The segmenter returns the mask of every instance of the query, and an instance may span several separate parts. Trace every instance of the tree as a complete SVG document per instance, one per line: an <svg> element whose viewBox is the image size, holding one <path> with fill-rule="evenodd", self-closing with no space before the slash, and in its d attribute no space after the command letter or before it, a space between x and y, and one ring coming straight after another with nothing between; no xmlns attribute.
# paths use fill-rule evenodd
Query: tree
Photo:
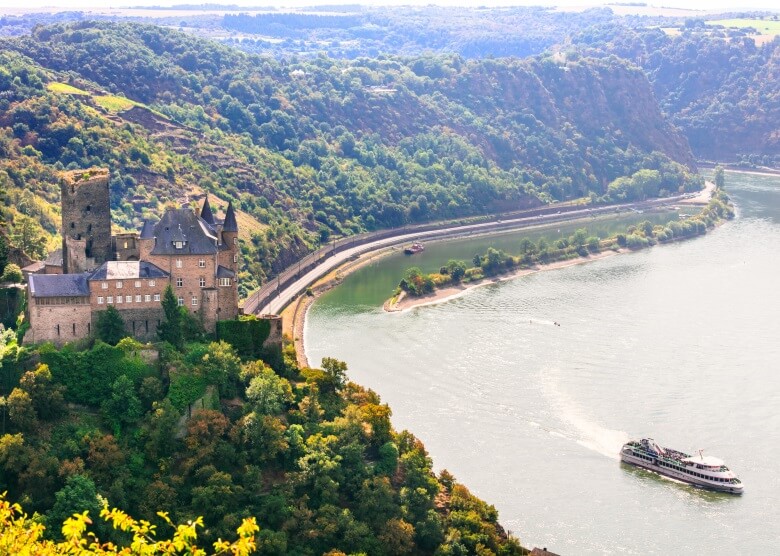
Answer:
<svg viewBox="0 0 780 556"><path fill-rule="evenodd" d="M725 172L722 166L719 165L715 167L714 174L714 182L716 187L720 189L724 188L725 184Z"/></svg>
<svg viewBox="0 0 780 556"><path fill-rule="evenodd" d="M125 329L125 323L119 311L112 305L108 305L107 309L99 313L96 325L98 338L108 344L115 345L122 339L127 336Z"/></svg>
<svg viewBox="0 0 780 556"><path fill-rule="evenodd" d="M448 261L446 266L447 272L450 276L453 282L456 283L460 282L465 274L467 267L465 261L452 259Z"/></svg>
<svg viewBox="0 0 780 556"><path fill-rule="evenodd" d="M161 302L165 317L158 327L158 336L161 341L167 341L178 349L182 349L184 341L182 327L182 316L178 302L172 287L169 283L164 290L163 297Z"/></svg>
<svg viewBox="0 0 780 556"><path fill-rule="evenodd" d="M59 416L65 410L64 393L64 387L54 382L48 365L40 363L34 371L28 371L21 377L19 387L29 395L33 407L38 417L44 420L51 420Z"/></svg>
<svg viewBox="0 0 780 556"><path fill-rule="evenodd" d="M117 435L126 426L135 423L142 416L143 412L142 406L132 382L127 376L119 376L112 385L112 389L111 396L101 404L101 410L105 418L112 426Z"/></svg>
<svg viewBox="0 0 780 556"><path fill-rule="evenodd" d="M83 475L75 475L68 478L65 486L55 494L55 503L51 510L47 513L46 518L49 534L59 540L63 539L59 526L67 519L75 514L79 514L85 511L89 511L91 515L95 516L99 515L102 508L101 502L99 501L96 486L90 478Z"/></svg>
<svg viewBox="0 0 780 556"><path fill-rule="evenodd" d="M260 371L259 375L252 378L246 391L246 395L254 412L260 415L274 415L280 413L293 399L293 395L289 382L285 379L279 376L271 369L266 367Z"/></svg>
<svg viewBox="0 0 780 556"><path fill-rule="evenodd" d="M11 423L17 427L20 431L32 431L37 425L37 416L30 395L25 391L19 388L15 388L7 398L8 413Z"/></svg>
<svg viewBox="0 0 780 556"><path fill-rule="evenodd" d="M11 263L6 265L3 271L2 278L2 282L18 283L22 282L23 278L22 272L19 266L13 263ZM2 258L0 255L0 261Z"/></svg>
<svg viewBox="0 0 780 556"><path fill-rule="evenodd" d="M46 255L46 246L47 240L40 225L33 219L28 216L19 214L15 216L11 231L10 238L13 244L31 257L38 259L43 259Z"/></svg>

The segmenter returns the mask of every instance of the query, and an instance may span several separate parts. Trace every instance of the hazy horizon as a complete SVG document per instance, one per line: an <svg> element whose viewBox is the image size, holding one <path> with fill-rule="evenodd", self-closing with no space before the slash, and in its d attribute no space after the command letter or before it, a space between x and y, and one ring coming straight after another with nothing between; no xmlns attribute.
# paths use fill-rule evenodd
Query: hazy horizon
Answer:
<svg viewBox="0 0 780 556"><path fill-rule="evenodd" d="M21 8L17 0L0 0L0 11L19 13L44 9L65 10L97 10L160 7L173 7L183 5L217 4L226 6L253 7L296 8L321 5L356 4L372 6L416 6L433 5L459 7L474 7L474 3L463 0L380 0L356 2L327 0L290 0L286 2L257 0L219 0L213 1L195 0L191 1L147 0L27 0ZM733 0L664 0L658 3L647 2L648 8L668 8L711 12L716 11L737 11L741 12L755 10L778 11L776 0L750 0L747 5L739 5ZM592 7L620 4L620 2L600 2L592 0L481 0L477 5L491 7L524 6Z"/></svg>

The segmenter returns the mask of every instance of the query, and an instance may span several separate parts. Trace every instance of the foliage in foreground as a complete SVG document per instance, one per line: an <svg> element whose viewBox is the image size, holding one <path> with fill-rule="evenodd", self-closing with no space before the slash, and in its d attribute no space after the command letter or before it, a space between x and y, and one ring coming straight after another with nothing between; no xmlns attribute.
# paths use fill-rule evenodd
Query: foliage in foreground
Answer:
<svg viewBox="0 0 780 556"><path fill-rule="evenodd" d="M37 517L20 521L37 528L25 538L53 551L59 542L73 542L75 530L90 545L98 542L129 547L137 527L166 531L172 521L198 528L197 546L211 546L220 539L231 538L246 518L256 517L255 554L312 556L322 554L526 554L516 538L502 530L495 508L474 496L445 471L436 476L424 445L409 432L392 430L389 407L374 393L347 380L345 363L325 357L320 368L297 368L290 350L272 367L262 360L245 359L227 342L187 343L179 350L169 343L146 347L126 337L114 346L98 341L90 349L17 346L10 331L0 361L0 491ZM112 518L130 529L78 518L60 531L64 519L75 514L97 516L107 502L140 519ZM157 512L168 508L171 517Z"/></svg>
<svg viewBox="0 0 780 556"><path fill-rule="evenodd" d="M157 514L175 531L169 539L156 539L156 526L142 520L136 520L118 509L103 508L100 512L100 517L112 526L114 530L128 533L128 541L120 544L102 541L87 529L93 523L87 510L66 519L62 526L63 541L56 542L43 537L46 527L22 512L21 506L10 502L0 493L0 552L4 554L48 556L77 554L85 555L135 554L144 555L189 554L193 556L207 555L209 551L199 547L197 529L204 527L202 518L176 526L163 511ZM231 554L235 556L247 556L256 550L255 536L259 529L254 518L246 518L236 531L238 539L234 542L219 540L214 542L212 554Z"/></svg>

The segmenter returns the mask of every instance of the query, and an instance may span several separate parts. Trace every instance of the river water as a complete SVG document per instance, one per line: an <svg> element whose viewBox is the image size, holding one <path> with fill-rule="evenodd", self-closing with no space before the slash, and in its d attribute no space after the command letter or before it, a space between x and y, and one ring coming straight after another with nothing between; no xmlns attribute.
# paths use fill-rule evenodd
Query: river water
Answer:
<svg viewBox="0 0 780 556"><path fill-rule="evenodd" d="M305 333L307 354L312 363L330 355L348 362L350 378L377 391L392 409L395 428L410 430L424 442L438 470L445 468L499 510L501 523L527 546L545 546L560 554L777 553L780 542L780 457L780 298L778 294L780 227L780 178L727 172L727 188L738 208L737 218L700 238L482 287L444 303L393 314L382 313L381 305L411 262L401 255L388 257L349 276L342 285L317 301L310 311ZM745 494L739 497L705 491L621 464L617 454L623 441L647 435L672 448L723 458L745 483ZM412 260L425 270L433 270L452 257L468 259L492 244L511 252L523 234L427 245L423 255ZM607 233L625 221L589 222L590 234ZM558 228L547 232L551 240L572 231Z"/></svg>

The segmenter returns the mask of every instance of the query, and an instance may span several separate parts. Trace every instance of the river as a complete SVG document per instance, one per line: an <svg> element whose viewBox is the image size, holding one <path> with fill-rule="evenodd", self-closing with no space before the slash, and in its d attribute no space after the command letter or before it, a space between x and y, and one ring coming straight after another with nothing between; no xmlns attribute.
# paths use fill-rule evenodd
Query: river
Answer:
<svg viewBox="0 0 780 556"><path fill-rule="evenodd" d="M498 508L502 524L528 546L545 546L560 554L775 553L780 542L780 476L772 466L780 460L780 353L777 286L780 273L780 178L728 172L727 188L737 206L737 218L700 238L478 288L445 303L393 314L382 313L381 305L411 262L401 255L388 257L347 277L344 283L318 300L310 310L305 333L307 354L311 363L329 355L348 362L350 378L377 391L392 409L395 428L410 430L424 442L438 470L446 468L475 493ZM622 442L647 435L676 450L698 451L724 459L746 485L741 497L705 491L621 464L617 454ZM468 259L492 244L511 252L523 233L429 245L415 263L428 272L454 257ZM589 234L607 233L626 221L589 222ZM547 232L551 239L572 231L558 228Z"/></svg>

